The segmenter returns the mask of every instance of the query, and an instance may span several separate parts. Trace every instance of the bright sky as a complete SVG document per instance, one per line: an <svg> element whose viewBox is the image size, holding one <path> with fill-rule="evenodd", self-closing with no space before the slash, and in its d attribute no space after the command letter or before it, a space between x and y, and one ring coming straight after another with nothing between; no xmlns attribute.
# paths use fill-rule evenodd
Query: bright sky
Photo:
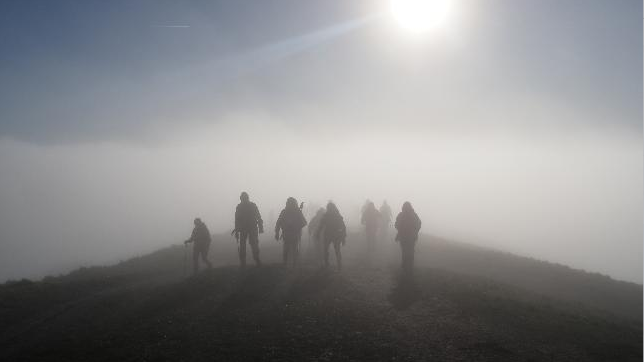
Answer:
<svg viewBox="0 0 644 362"><path fill-rule="evenodd" d="M0 2L0 196L0 279L58 271L83 263L105 262L164 246L187 233L194 214L202 215L213 230L226 230L239 192L247 188L265 211L279 209L287 196L323 202L332 197L343 203L349 215L366 199L390 199L395 206L409 198L425 216L426 231L642 282L642 2L593 0L475 1L455 0L416 11L404 6L406 2L329 0L312 3L295 0L232 1L63 1ZM33 255L46 255L34 267Z"/></svg>

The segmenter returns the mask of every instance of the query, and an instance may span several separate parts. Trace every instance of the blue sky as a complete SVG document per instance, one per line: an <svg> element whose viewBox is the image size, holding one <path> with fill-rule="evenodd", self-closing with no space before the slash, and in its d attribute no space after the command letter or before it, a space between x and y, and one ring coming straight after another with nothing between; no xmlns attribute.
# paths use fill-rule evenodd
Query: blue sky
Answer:
<svg viewBox="0 0 644 362"><path fill-rule="evenodd" d="M298 105L331 103L340 108L325 118L332 123L337 113L345 114L359 123L372 116L362 105L376 102L393 116L379 123L394 123L401 97L414 112L433 114L438 108L467 127L477 124L462 110L514 102L513 98L539 97L544 103L565 105L579 116L562 118L558 122L586 125L600 124L641 131L642 71L641 1L543 1L521 2L498 0L475 2L459 1L460 20L450 25L461 30L460 43L443 48L421 45L410 56L426 66L411 69L391 56L392 51L408 52L390 39L374 36L383 25L380 18L324 42L311 41L303 50L273 62L264 61L269 52L255 52L276 44L382 12L382 3L367 1L326 1L312 2L273 0L257 2L248 1L35 1L3 2L0 6L0 80L0 136L27 141L60 143L112 139L135 140L149 132L164 132L179 123L204 121L215 122L222 113L255 107L269 110L284 118ZM231 59L256 65L247 71L221 65ZM518 115L510 114L501 123L520 128L525 124ZM186 25L190 28L165 28L164 25Z"/></svg>

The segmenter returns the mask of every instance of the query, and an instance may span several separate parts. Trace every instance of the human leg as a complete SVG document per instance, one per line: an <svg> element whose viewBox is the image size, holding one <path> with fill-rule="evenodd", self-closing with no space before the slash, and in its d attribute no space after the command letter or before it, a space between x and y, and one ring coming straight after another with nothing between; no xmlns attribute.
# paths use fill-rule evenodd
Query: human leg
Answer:
<svg viewBox="0 0 644 362"><path fill-rule="evenodd" d="M193 273L195 274L198 272L199 268L199 263L198 259L199 255L199 250L194 245L193 247Z"/></svg>
<svg viewBox="0 0 644 362"><path fill-rule="evenodd" d="M247 231L243 231L240 233L239 246L239 253L240 265L245 268L246 262L246 244L249 235Z"/></svg>
<svg viewBox="0 0 644 362"><path fill-rule="evenodd" d="M324 240L323 242L324 260L324 266L327 267L329 266L329 247L331 243L329 240Z"/></svg>
<svg viewBox="0 0 644 362"><path fill-rule="evenodd" d="M334 241L333 245L334 247L336 258L338 270L341 270L342 268L342 264L341 245L341 241L337 240L338 241Z"/></svg>
<svg viewBox="0 0 644 362"><path fill-rule="evenodd" d="M207 265L208 269L212 269L212 265L208 259L208 257L209 245L206 245L201 249L200 254L203 262Z"/></svg>
<svg viewBox="0 0 644 362"><path fill-rule="evenodd" d="M258 238L258 229L254 229L249 232L249 241L251 248L254 260L256 264L256 265L260 266L261 262L259 253Z"/></svg>

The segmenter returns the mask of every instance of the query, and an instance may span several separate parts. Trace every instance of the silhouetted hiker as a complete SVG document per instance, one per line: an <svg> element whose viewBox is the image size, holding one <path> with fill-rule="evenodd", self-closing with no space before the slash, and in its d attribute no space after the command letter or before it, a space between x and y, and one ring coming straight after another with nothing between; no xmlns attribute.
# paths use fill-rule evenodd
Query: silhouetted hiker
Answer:
<svg viewBox="0 0 644 362"><path fill-rule="evenodd" d="M187 244L193 242L193 263L194 273L197 273L199 269L199 257L201 256L202 260L207 264L208 268L211 268L212 266L207 257L208 252L211 241L211 236L209 231L206 225L198 218L194 218L194 227L190 238L183 243Z"/></svg>
<svg viewBox="0 0 644 362"><path fill-rule="evenodd" d="M249 196L246 192L242 192L240 196L241 202L237 205L235 213L235 228L233 232L239 243L239 255L241 268L246 266L246 240L249 242L256 265L262 265L259 257L258 234L263 232L263 221L255 203L249 201Z"/></svg>
<svg viewBox="0 0 644 362"><path fill-rule="evenodd" d="M386 200L385 200L379 209L381 217L381 224L379 229L380 231L380 236L381 240L387 240L388 238L389 229L391 225L392 217L392 213L391 209Z"/></svg>
<svg viewBox="0 0 644 362"><path fill-rule="evenodd" d="M397 230L397 234L395 240L400 243L402 254L402 267L404 272L411 272L413 268L414 258L414 250L415 244L418 238L418 234L421 227L421 221L409 202L405 202L402 207L402 211L397 216L395 223L395 227Z"/></svg>
<svg viewBox="0 0 644 362"><path fill-rule="evenodd" d="M344 245L346 241L346 227L342 216L334 203L330 202L327 205L326 212L322 218L319 226L316 232L316 238L320 238L323 232L324 263L328 268L329 262L329 257L328 253L329 245L333 244L336 256L338 269L340 270L342 266L341 245Z"/></svg>
<svg viewBox="0 0 644 362"><path fill-rule="evenodd" d="M299 246L301 239L302 229L307 223L300 207L299 208L295 198L289 197L287 200L285 208L281 211L275 226L275 240L280 240L280 229L282 233L283 245L283 263L286 267L289 255L293 265L296 265L299 251Z"/></svg>
<svg viewBox="0 0 644 362"><path fill-rule="evenodd" d="M323 242L320 234L316 236L316 232L320 225L322 219L325 213L325 209L320 207L314 217L310 221L308 227L308 231L309 237L312 241L314 246L316 262L322 264L324 260L323 253Z"/></svg>
<svg viewBox="0 0 644 362"><path fill-rule="evenodd" d="M380 220L381 216L379 211L375 207L374 203L369 200L363 210L361 218L361 224L365 225L367 248L368 253L370 256L375 248L376 238L376 233L380 225Z"/></svg>
<svg viewBox="0 0 644 362"><path fill-rule="evenodd" d="M361 207L360 211L360 215L364 214L365 210L370 206L368 205L372 203L373 202L369 199L366 199L364 203Z"/></svg>

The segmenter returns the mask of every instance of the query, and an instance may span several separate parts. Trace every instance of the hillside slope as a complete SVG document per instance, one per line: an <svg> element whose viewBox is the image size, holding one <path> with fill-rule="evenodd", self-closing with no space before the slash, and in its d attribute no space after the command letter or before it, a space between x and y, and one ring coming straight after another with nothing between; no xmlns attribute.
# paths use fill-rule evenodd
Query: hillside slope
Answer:
<svg viewBox="0 0 644 362"><path fill-rule="evenodd" d="M487 278L551 297L585 305L590 307L609 311L617 316L642 321L642 285L615 280L605 275L573 269L567 266L542 261L467 244L450 241L435 237L426 237L426 243L419 246L419 262L446 270Z"/></svg>
<svg viewBox="0 0 644 362"><path fill-rule="evenodd" d="M65 276L40 282L24 281L0 286L0 360L78 361L149 360L195 361L208 360L277 360L310 361L352 360L521 361L642 361L642 320L621 317L594 307L552 297L485 276L480 277L434 267L419 267L414 279L400 278L395 267L380 264L368 266L351 257L342 273L308 266L298 269L287 269L274 265L242 271L235 267L221 267L187 278L182 277L183 249L173 247L111 267L83 269ZM262 252L267 261L279 252L267 244ZM223 248L215 258L220 261L230 257ZM462 247L453 244L453 253Z"/></svg>

